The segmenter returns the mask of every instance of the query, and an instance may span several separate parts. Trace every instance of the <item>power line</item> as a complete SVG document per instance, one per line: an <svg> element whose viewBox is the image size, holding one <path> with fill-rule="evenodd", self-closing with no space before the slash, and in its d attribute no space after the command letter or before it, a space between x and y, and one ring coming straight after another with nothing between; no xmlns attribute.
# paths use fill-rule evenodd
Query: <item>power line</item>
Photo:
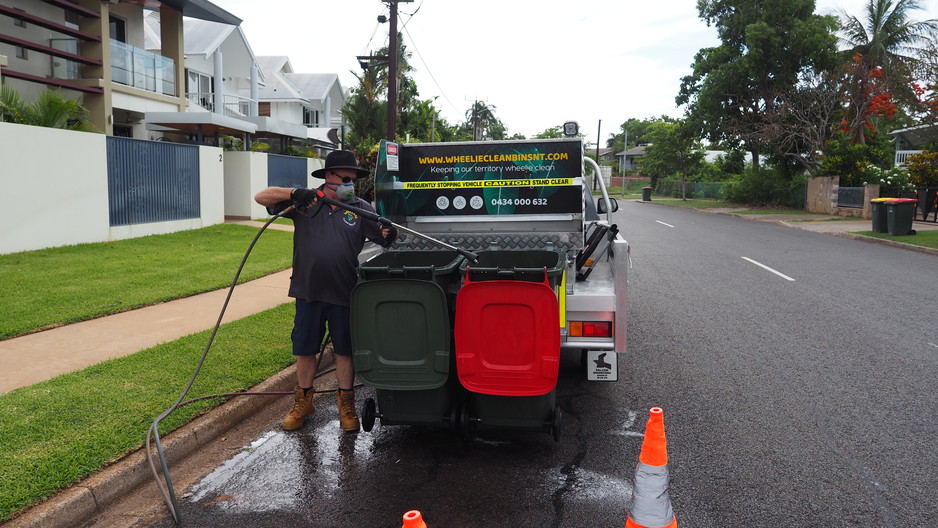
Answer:
<svg viewBox="0 0 938 528"><path fill-rule="evenodd" d="M406 25L405 23L403 29L410 40L410 42L425 68L427 72L437 87L444 98L456 112L461 112L452 102L446 94L433 75L418 49L416 43L413 38L406 29Z"/></svg>

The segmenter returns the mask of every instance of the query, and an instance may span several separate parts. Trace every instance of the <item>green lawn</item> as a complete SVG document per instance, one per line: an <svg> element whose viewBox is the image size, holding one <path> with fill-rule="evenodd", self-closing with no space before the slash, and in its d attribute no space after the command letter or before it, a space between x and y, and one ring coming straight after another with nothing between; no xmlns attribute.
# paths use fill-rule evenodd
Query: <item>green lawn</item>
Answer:
<svg viewBox="0 0 938 528"><path fill-rule="evenodd" d="M897 236L893 236L886 233L875 233L872 231L866 231L856 232L855 234L900 242L929 248L938 249L938 230L918 230L915 235ZM913 224L913 229L916 227Z"/></svg>
<svg viewBox="0 0 938 528"><path fill-rule="evenodd" d="M204 331L124 357L111 360L43 382L0 395L0 497L0 523L22 509L71 484L143 445L146 433L152 421L176 401L188 382L205 347L210 331ZM293 303L287 304L222 326L197 380L187 398L240 391L259 383L292 363L290 336L293 317ZM220 399L207 399L182 407L161 422L160 435L164 434L221 403Z"/></svg>
<svg viewBox="0 0 938 528"><path fill-rule="evenodd" d="M229 286L242 257L259 228L242 225L222 224L201 229L105 243L85 244L11 254L0 256L0 339L97 317ZM241 275L241 281L249 280L291 267L292 233L269 228L260 238Z"/></svg>

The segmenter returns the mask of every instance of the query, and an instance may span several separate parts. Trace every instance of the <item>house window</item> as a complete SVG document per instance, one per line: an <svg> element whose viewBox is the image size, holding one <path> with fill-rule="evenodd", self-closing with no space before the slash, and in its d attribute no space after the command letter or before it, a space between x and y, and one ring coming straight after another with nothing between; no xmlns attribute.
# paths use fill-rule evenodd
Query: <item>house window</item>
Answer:
<svg viewBox="0 0 938 528"><path fill-rule="evenodd" d="M28 53L27 49L23 47L17 46L16 49L16 58L27 60L28 60Z"/></svg>
<svg viewBox="0 0 938 528"><path fill-rule="evenodd" d="M109 17L109 30L110 38L127 44L126 35L126 21L116 17Z"/></svg>
<svg viewBox="0 0 938 528"><path fill-rule="evenodd" d="M53 77L63 79L80 79L80 65L76 62L59 57L51 56ZM56 38L50 40L50 46L55 49L64 51L75 54L78 54L78 43L77 39L69 38Z"/></svg>
<svg viewBox="0 0 938 528"><path fill-rule="evenodd" d="M304 107L303 112L303 123L308 127L319 127L319 111Z"/></svg>
<svg viewBox="0 0 938 528"><path fill-rule="evenodd" d="M113 127L113 135L119 137L133 138L133 127L129 125L123 124L115 124Z"/></svg>
<svg viewBox="0 0 938 528"><path fill-rule="evenodd" d="M258 102L258 115L262 116L271 117L271 102Z"/></svg>
<svg viewBox="0 0 938 528"><path fill-rule="evenodd" d="M80 23L80 19L77 13L67 10L64 12L66 25L73 26L77 29Z"/></svg>
<svg viewBox="0 0 938 528"><path fill-rule="evenodd" d="M187 85L186 90L189 101L211 111L215 108L213 104L214 96L213 79L212 77L193 70L187 70Z"/></svg>
<svg viewBox="0 0 938 528"><path fill-rule="evenodd" d="M14 26L19 27L25 28L27 27L27 23L25 19L18 18L14 18L13 21ZM25 10L20 8L14 7L13 10L25 13L26 12Z"/></svg>

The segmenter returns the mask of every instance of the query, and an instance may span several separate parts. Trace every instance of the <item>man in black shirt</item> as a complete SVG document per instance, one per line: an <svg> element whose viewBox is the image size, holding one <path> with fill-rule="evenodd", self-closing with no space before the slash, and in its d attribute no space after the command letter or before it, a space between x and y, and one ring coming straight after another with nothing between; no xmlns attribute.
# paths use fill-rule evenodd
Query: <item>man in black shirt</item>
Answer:
<svg viewBox="0 0 938 528"><path fill-rule="evenodd" d="M396 231L344 209L316 199L316 191L305 188L268 187L255 195L256 202L267 207L270 214L276 214L292 204L296 208L284 215L294 221L293 271L288 295L296 299L296 314L292 333L293 353L296 357L297 385L294 389L295 403L282 422L283 430L299 429L314 409L312 388L318 364L316 355L323 340L326 322L332 340L338 386L337 396L341 429L347 432L356 432L360 429L354 399L354 367L351 356L350 305L351 292L357 281L358 255L367 239L386 247L395 240ZM354 153L339 149L327 155L323 168L311 174L326 181L319 189L328 197L367 211L375 211L370 204L354 195L354 181L368 176L368 170L359 168Z"/></svg>

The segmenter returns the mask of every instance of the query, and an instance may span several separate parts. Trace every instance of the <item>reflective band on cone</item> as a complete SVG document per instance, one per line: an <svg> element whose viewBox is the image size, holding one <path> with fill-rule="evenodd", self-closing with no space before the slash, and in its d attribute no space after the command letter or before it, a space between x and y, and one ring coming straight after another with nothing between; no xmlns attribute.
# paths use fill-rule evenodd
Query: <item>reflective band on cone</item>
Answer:
<svg viewBox="0 0 938 528"><path fill-rule="evenodd" d="M677 528L678 525L671 506L668 489L667 447L663 421L663 409L656 407L650 410L649 417L633 484L633 492L625 528Z"/></svg>

